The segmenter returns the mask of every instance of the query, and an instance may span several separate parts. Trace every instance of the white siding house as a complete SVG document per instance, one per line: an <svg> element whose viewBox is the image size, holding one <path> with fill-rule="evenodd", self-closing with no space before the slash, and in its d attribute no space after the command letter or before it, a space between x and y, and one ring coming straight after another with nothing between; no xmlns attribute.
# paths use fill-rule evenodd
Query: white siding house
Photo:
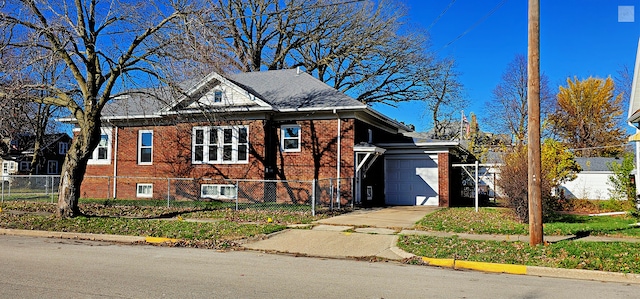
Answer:
<svg viewBox="0 0 640 299"><path fill-rule="evenodd" d="M609 169L608 165L613 162L621 163L623 161L615 158L593 157L595 158L575 158L576 161L580 166L582 170L577 176L575 180L562 184L560 188L564 193L566 198L588 199L595 200L607 200L611 198L611 194L609 190L612 187L608 184L609 176L613 174Z"/></svg>

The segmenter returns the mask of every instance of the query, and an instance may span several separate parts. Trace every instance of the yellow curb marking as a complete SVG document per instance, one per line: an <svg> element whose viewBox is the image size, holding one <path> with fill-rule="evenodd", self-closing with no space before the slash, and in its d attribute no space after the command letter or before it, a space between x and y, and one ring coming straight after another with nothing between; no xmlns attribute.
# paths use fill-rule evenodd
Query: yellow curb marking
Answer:
<svg viewBox="0 0 640 299"><path fill-rule="evenodd" d="M422 260L430 265L435 266L445 267L454 268L455 263L455 259L444 259L432 258L422 257Z"/></svg>
<svg viewBox="0 0 640 299"><path fill-rule="evenodd" d="M476 262L451 259L431 258L426 257L422 257L422 260L426 263L431 266L435 266L452 268L457 269L465 269L482 271L486 272L503 273L523 275L527 274L527 267L523 265L500 264L496 263Z"/></svg>
<svg viewBox="0 0 640 299"><path fill-rule="evenodd" d="M343 232L343 235L348 236L349 236L353 233L351 232Z"/></svg>
<svg viewBox="0 0 640 299"><path fill-rule="evenodd" d="M501 264L493 263L480 262L464 261L455 261L455 268L457 269L461 268L466 269L500 273L517 274L523 275L527 273L526 266L520 265Z"/></svg>
<svg viewBox="0 0 640 299"><path fill-rule="evenodd" d="M174 243L178 241L178 239L167 238L159 237L145 237L145 242L150 243L162 243L169 242Z"/></svg>

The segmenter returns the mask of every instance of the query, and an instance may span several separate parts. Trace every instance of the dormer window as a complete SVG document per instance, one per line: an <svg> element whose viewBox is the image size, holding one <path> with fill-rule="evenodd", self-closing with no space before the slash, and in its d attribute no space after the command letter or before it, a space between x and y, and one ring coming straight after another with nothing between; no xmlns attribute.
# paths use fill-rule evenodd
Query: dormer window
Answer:
<svg viewBox="0 0 640 299"><path fill-rule="evenodd" d="M223 92L219 90L216 90L214 93L214 103L221 103L222 101Z"/></svg>

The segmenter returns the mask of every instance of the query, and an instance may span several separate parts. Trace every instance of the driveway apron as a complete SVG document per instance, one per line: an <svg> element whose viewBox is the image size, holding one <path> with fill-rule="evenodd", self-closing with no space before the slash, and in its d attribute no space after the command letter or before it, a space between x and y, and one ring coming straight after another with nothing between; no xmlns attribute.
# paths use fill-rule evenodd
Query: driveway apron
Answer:
<svg viewBox="0 0 640 299"><path fill-rule="evenodd" d="M244 247L248 249L270 252L279 252L312 256L343 258L369 258L374 257L393 260L401 260L413 256L395 247L398 239L397 233L404 229L412 228L416 222L437 209L437 207L420 207L400 206L398 207L363 209L334 217L317 221L312 229L291 229L271 235L268 239L245 244Z"/></svg>

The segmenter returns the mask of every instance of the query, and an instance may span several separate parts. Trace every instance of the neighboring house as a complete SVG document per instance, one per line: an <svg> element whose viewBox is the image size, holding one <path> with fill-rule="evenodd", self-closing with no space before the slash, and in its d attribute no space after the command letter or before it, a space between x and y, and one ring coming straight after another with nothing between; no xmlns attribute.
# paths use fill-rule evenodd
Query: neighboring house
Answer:
<svg viewBox="0 0 640 299"><path fill-rule="evenodd" d="M577 175L575 180L563 183L560 187L560 191L563 192L566 198L571 198L597 200L607 200L611 198L611 194L609 189L613 187L609 185L609 177L614 174L609 168L609 164L613 162L621 163L622 161L615 158L598 157L586 158L579 157L574 159L581 169Z"/></svg>
<svg viewBox="0 0 640 299"><path fill-rule="evenodd" d="M35 136L31 135L21 136L12 140L5 141L8 146L6 151L2 156L2 175L23 174L52 175L59 175L63 162L71 141L71 137L65 133L59 133L57 134L48 134L44 136L39 152L39 157L37 165L31 165L34 154Z"/></svg>
<svg viewBox="0 0 640 299"><path fill-rule="evenodd" d="M635 134L629 137L629 142L635 142L635 173L636 193L640 195L640 142L640 118L640 43L640 38L639 38L634 69L634 71L629 102L629 108L627 116L627 120L629 125L635 128ZM637 209L640 209L639 205Z"/></svg>
<svg viewBox="0 0 640 299"><path fill-rule="evenodd" d="M167 195L166 188L143 178L210 178L214 183L202 184L197 199L227 193L230 183L224 179L283 180L354 179L354 202L366 205L425 205L448 206L460 175L453 174L451 164L464 158L457 142L419 140L408 135L412 130L329 86L306 73L294 69L224 75L214 73L188 87L185 94L173 95L165 89L140 91L117 99L105 107L103 117L102 139L89 162L86 176L140 177L134 182L116 182L112 196L118 198L152 197L161 198ZM104 184L84 180L81 191L82 196L99 197L104 195Z"/></svg>

